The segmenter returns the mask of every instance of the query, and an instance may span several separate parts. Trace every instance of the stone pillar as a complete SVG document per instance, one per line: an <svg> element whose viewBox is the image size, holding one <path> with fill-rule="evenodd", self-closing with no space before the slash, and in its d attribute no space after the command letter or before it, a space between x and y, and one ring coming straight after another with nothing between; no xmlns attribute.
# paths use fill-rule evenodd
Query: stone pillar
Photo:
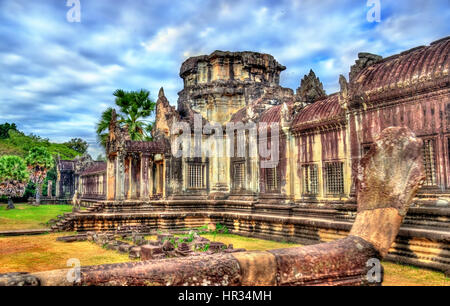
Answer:
<svg viewBox="0 0 450 306"><path fill-rule="evenodd" d="M129 170L129 194L129 198L131 199L135 199L136 191L136 178L135 171L136 157L133 153L130 157Z"/></svg>
<svg viewBox="0 0 450 306"><path fill-rule="evenodd" d="M115 182L116 176L115 178L116 172L116 166L117 158L118 157L114 156L113 157L109 157L107 160L107 164L106 183L106 199L109 200L114 200L115 198L116 189Z"/></svg>
<svg viewBox="0 0 450 306"><path fill-rule="evenodd" d="M154 164L152 158L149 159L148 170L149 168L148 175L148 179L149 197L151 198L154 194L154 174L155 176L153 169Z"/></svg>
<svg viewBox="0 0 450 306"><path fill-rule="evenodd" d="M59 198L60 196L61 180L61 174L59 169L57 169L57 173L56 186L56 195L55 193L56 198Z"/></svg>
<svg viewBox="0 0 450 306"><path fill-rule="evenodd" d="M226 147L224 137L215 137L214 140L215 140L213 152L211 157L209 157L209 173L211 173L210 178L211 190L210 197L217 199L226 197L226 194L230 192L229 185L229 157L226 156Z"/></svg>
<svg viewBox="0 0 450 306"><path fill-rule="evenodd" d="M50 197L51 199L52 195L52 189L53 181L49 180L48 179L47 193L47 197Z"/></svg>
<svg viewBox="0 0 450 306"><path fill-rule="evenodd" d="M148 153L144 153L141 155L141 159L140 166L141 166L140 173L141 182L140 183L140 198L145 200L150 198L149 197L149 168L150 155Z"/></svg>
<svg viewBox="0 0 450 306"><path fill-rule="evenodd" d="M141 179L140 175L141 169L140 155L134 153L131 155L130 164L130 198L134 199L138 199L140 196L140 183Z"/></svg>
<svg viewBox="0 0 450 306"><path fill-rule="evenodd" d="M131 158L128 154L124 159L124 191L123 191L125 200L126 199L130 199L131 195L131 181L130 183L131 178L130 169L131 162Z"/></svg>
<svg viewBox="0 0 450 306"><path fill-rule="evenodd" d="M125 154L121 153L120 152L117 156L116 178L116 199L119 200L124 200L125 198Z"/></svg>
<svg viewBox="0 0 450 306"><path fill-rule="evenodd" d="M294 138L291 133L289 126L283 126L282 130L285 136L285 148L286 148L285 152L286 156L279 156L279 159L286 158L286 184L281 192L285 194L289 197L293 199L295 191L294 188L294 178L296 168L297 170L294 149L295 151L294 142Z"/></svg>

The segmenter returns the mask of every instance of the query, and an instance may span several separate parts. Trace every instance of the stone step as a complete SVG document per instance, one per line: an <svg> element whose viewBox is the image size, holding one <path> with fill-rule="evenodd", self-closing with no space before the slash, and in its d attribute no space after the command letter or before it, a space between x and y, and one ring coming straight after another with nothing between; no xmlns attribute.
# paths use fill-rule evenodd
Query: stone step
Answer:
<svg viewBox="0 0 450 306"><path fill-rule="evenodd" d="M37 229L19 230L1 231L0 232L0 236L12 236L31 235L35 235L47 233L51 230L47 228L45 229Z"/></svg>

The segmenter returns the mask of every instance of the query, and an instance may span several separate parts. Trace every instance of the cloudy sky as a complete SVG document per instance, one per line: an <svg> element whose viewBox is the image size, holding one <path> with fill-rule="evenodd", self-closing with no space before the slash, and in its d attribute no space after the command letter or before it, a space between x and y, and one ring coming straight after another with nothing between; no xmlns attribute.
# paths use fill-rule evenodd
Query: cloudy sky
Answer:
<svg viewBox="0 0 450 306"><path fill-rule="evenodd" d="M348 75L350 66L362 51L388 56L419 45L424 45L450 34L450 0L417 0L393 1L381 0L380 22L369 22L366 15L371 8L365 0L342 1L328 0L267 1L207 1L81 0L81 22L69 22L67 18L67 0L0 0L0 122L14 122L26 133L33 133L57 142L63 142L75 137L81 137L90 143L90 152L95 158L100 152L95 135L95 123L103 109L114 104L112 94L115 89L135 90L146 87L155 99L161 85L174 106L182 83L178 75L180 64L189 56L208 54L216 50L242 51L247 50L269 53L288 69L282 73L281 82L284 87L297 88L301 77L312 68L323 82L328 94L338 90L338 74Z"/></svg>

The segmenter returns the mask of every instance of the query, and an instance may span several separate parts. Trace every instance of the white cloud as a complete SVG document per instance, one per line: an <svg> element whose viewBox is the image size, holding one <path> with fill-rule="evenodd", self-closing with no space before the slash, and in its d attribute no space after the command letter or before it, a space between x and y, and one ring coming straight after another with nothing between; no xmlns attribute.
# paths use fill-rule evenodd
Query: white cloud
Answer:
<svg viewBox="0 0 450 306"><path fill-rule="evenodd" d="M193 29L190 24L184 24L177 27L170 27L162 29L150 40L141 44L148 52L161 53L167 52L171 52L177 45L179 39Z"/></svg>

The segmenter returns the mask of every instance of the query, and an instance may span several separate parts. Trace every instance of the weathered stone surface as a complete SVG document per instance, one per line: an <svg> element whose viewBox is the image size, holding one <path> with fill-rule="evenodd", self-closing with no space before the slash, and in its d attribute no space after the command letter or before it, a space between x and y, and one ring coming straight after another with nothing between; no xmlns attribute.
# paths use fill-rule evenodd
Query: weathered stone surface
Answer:
<svg viewBox="0 0 450 306"><path fill-rule="evenodd" d="M369 53L361 52L363 53L358 53L358 58L355 62L355 63L351 68L351 70L349 74L351 82L353 80L358 73L367 67L368 67L382 60L381 56Z"/></svg>
<svg viewBox="0 0 450 306"><path fill-rule="evenodd" d="M38 286L40 285L40 281L38 277L25 273L17 272L13 272L15 273L0 274L0 286Z"/></svg>
<svg viewBox="0 0 450 306"><path fill-rule="evenodd" d="M178 254L182 256L186 256L190 255L192 251L188 244L184 242L183 241L180 245L179 243L177 250L176 250Z"/></svg>
<svg viewBox="0 0 450 306"><path fill-rule="evenodd" d="M163 258L165 257L163 250L161 246L160 246L145 245L141 247L140 256L141 260L147 260Z"/></svg>
<svg viewBox="0 0 450 306"><path fill-rule="evenodd" d="M323 89L323 85L319 78L315 74L312 68L307 76L306 74L301 81L300 86L297 90L295 98L296 102L302 103L303 105L311 103L326 97L325 89Z"/></svg>
<svg viewBox="0 0 450 306"><path fill-rule="evenodd" d="M397 209L401 217L405 216L413 197L421 186L424 180L424 171L422 159L422 141L418 138L407 128L391 127L386 129L375 139L375 143L369 153L365 155L361 161L357 183L358 189L357 193L358 207L358 211L391 207Z"/></svg>
<svg viewBox="0 0 450 306"><path fill-rule="evenodd" d="M168 240L165 240L163 243L163 250L166 251L173 251L175 248L172 242Z"/></svg>
<svg viewBox="0 0 450 306"><path fill-rule="evenodd" d="M371 150L362 158L358 179L358 214L350 234L358 236L370 242L385 256L396 236L405 215L408 210L413 198L423 183L425 177L422 159L422 141L406 128L396 127L391 127L386 129L380 134Z"/></svg>
<svg viewBox="0 0 450 306"><path fill-rule="evenodd" d="M141 247L135 246L137 247L132 247L129 252L129 257L133 259L140 258L141 254L140 255L141 251Z"/></svg>
<svg viewBox="0 0 450 306"><path fill-rule="evenodd" d="M59 241L68 242L82 241L84 241L88 240L88 237L90 237L86 234L81 234L77 235L67 236L57 237L58 242Z"/></svg>
<svg viewBox="0 0 450 306"><path fill-rule="evenodd" d="M218 242L210 242L208 250L210 250L214 252L219 252L226 249L227 247L224 243Z"/></svg>
<svg viewBox="0 0 450 306"><path fill-rule="evenodd" d="M277 278L277 285L312 285L316 284L327 285L365 285L369 284L366 277L368 272L367 261L372 258L380 258L380 255L372 245L363 239L358 237L350 236L349 237L333 242L298 248L290 248L268 251L276 257L278 269Z"/></svg>
<svg viewBox="0 0 450 306"><path fill-rule="evenodd" d="M128 253L133 246L124 243L120 245L118 250L121 252L126 253Z"/></svg>

